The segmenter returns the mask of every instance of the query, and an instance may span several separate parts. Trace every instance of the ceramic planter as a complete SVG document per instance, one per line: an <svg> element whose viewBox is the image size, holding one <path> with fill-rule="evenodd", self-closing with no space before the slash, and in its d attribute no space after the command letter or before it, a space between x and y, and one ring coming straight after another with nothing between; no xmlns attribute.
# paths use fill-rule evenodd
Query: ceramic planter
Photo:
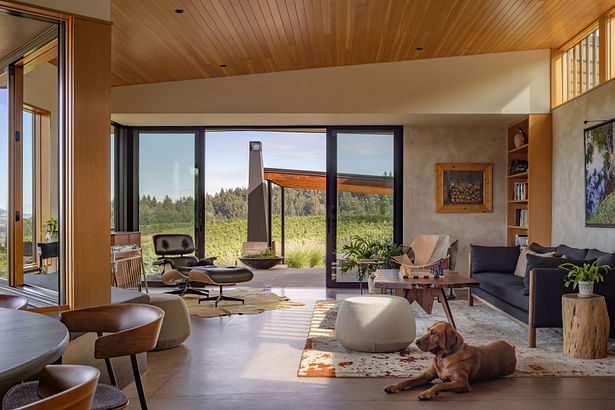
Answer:
<svg viewBox="0 0 615 410"><path fill-rule="evenodd" d="M578 295L581 297L588 297L592 295L593 294L594 282L580 281L578 283Z"/></svg>

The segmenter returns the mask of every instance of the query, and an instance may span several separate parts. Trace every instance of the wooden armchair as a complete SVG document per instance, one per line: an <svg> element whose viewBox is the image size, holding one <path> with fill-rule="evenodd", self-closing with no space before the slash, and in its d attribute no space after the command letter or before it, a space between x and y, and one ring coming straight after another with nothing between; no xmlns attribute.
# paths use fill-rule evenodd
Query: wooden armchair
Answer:
<svg viewBox="0 0 615 410"><path fill-rule="evenodd" d="M409 266L412 271L420 271L429 270L430 267L439 265L443 268L454 269L454 257L456 253L457 240L452 240L449 235L418 235L410 246L407 252L409 259L414 262Z"/></svg>
<svg viewBox="0 0 615 410"><path fill-rule="evenodd" d="M100 373L97 369L89 366L71 365L47 365L41 373L39 381L27 382L16 385L5 395L2 405L2 409L31 410L90 410Z"/></svg>
<svg viewBox="0 0 615 410"><path fill-rule="evenodd" d="M28 305L28 299L22 296L4 294L0 294L0 308L6 308L20 310L25 310Z"/></svg>

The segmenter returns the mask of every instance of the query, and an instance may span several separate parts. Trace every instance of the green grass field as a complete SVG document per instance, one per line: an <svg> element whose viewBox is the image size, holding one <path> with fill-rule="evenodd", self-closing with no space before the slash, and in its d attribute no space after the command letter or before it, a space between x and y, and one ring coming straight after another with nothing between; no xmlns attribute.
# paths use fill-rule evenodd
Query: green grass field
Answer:
<svg viewBox="0 0 615 410"><path fill-rule="evenodd" d="M286 253L289 257L299 260L301 265L296 267L318 266L325 252L326 236L325 216L292 216L286 218ZM205 256L217 256L217 265L235 265L241 252L242 244L247 239L247 219L238 220L236 219L205 223ZM343 244L353 236L358 235L363 237L382 238L392 238L393 230L390 217L377 215L361 215L357 216L338 216L338 244ZM148 273L157 272L157 268L151 264L157 258L153 250L152 235L158 233L184 233L194 236L194 223L172 223L164 224L140 225L145 268ZM280 215L273 217L273 238L277 241L279 254L280 232ZM302 252L306 253L305 257L298 254ZM292 252L297 253L296 259Z"/></svg>

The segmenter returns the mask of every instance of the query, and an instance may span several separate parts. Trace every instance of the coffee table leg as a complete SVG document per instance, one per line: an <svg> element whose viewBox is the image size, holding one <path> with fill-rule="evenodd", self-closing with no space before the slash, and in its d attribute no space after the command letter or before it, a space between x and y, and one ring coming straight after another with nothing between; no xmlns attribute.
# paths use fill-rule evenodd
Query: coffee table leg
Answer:
<svg viewBox="0 0 615 410"><path fill-rule="evenodd" d="M440 296L440 303L441 303L444 310L447 318L450 324L456 329L456 326L452 316L448 302L446 298L445 292L444 288L439 288Z"/></svg>

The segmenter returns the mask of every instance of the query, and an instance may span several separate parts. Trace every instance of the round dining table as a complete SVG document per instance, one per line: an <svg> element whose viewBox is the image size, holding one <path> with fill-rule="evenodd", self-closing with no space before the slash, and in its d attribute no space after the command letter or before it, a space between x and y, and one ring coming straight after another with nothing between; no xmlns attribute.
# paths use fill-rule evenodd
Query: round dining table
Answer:
<svg viewBox="0 0 615 410"><path fill-rule="evenodd" d="M57 319L41 314L28 311L0 308L0 398L12 386L37 375L45 365L56 362L63 354L69 343L69 332L62 322Z"/></svg>

